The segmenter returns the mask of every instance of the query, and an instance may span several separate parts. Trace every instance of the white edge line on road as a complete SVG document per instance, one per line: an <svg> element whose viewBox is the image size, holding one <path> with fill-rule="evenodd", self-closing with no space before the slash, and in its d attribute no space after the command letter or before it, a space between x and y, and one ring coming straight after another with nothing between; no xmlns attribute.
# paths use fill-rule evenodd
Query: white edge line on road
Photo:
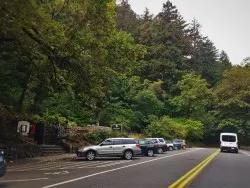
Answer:
<svg viewBox="0 0 250 188"><path fill-rule="evenodd" d="M28 179L14 180L0 180L0 183L14 182L19 182L32 181L45 180L50 179L48 178L36 178L34 179Z"/></svg>
<svg viewBox="0 0 250 188"><path fill-rule="evenodd" d="M111 172L127 168L143 164L159 160L166 158L167 158L179 155L185 154L187 153L196 151L201 149L203 148L197 148L199 149L190 150L192 151L183 152L175 154L162 157L145 161L138 163L125 166L113 169L100 172L85 176L73 179L66 181L65 181L58 183L42 187L43 188L49 188L54 187L65 184L80 180L95 176Z"/></svg>
<svg viewBox="0 0 250 188"><path fill-rule="evenodd" d="M243 151L241 152L247 155L250 156L250 154L246 152Z"/></svg>

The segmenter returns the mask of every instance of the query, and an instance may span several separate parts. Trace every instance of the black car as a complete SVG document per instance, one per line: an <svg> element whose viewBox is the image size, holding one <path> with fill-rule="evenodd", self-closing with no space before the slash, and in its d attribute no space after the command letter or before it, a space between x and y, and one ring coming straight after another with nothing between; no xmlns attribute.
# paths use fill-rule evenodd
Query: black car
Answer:
<svg viewBox="0 0 250 188"><path fill-rule="evenodd" d="M4 156L4 152L0 152L0 177L4 176L6 172L6 162Z"/></svg>
<svg viewBox="0 0 250 188"><path fill-rule="evenodd" d="M136 143L139 144L142 151L142 154L148 156L152 157L152 155L153 157L156 152L157 154L158 149L158 145L153 143L152 141L143 139L139 139L141 140L136 140Z"/></svg>
<svg viewBox="0 0 250 188"><path fill-rule="evenodd" d="M167 152L167 144L158 140L158 138L147 138L145 139L154 143L154 144L158 146L157 151L158 154L163 154L166 150Z"/></svg>

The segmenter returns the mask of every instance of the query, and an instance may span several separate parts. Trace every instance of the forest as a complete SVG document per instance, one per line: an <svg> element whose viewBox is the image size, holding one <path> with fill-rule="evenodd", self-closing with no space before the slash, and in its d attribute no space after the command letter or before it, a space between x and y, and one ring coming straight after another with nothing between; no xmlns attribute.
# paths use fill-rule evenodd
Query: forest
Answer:
<svg viewBox="0 0 250 188"><path fill-rule="evenodd" d="M240 65L235 65L229 58L226 52L218 50L208 36L204 36L201 31L202 25L197 18L190 23L184 19L174 4L168 0L162 5L162 11L154 16L146 7L143 15L136 14L131 8L127 0L114 1L110 0L1 0L0 6L0 102L1 130L6 130L8 125L3 120L14 117L43 122L48 125L58 122L68 122L72 126L76 125L83 126L92 123L98 123L104 126L109 126L113 124L122 124L126 132L143 134L154 137L163 137L167 139L184 138L188 140L210 144L215 143L220 132L234 132L238 133L241 143L246 145L250 144L250 58L245 58Z"/></svg>

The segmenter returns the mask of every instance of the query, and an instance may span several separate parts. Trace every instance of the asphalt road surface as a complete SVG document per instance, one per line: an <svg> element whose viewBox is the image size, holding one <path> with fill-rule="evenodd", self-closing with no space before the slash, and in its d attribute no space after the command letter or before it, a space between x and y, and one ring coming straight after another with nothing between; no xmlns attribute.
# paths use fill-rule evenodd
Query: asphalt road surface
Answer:
<svg viewBox="0 0 250 188"><path fill-rule="evenodd" d="M239 151L239 154L229 153L221 153L216 149L211 149L197 148L167 152L161 155L157 155L154 157L137 157L130 161L124 160L120 158L101 158L91 162L84 160L72 160L49 163L38 163L30 165L29 164L9 167L6 176L0 178L0 188L48 188L52 187L65 188L71 187L72 188L84 187L89 188L141 188L164 188L168 187L173 188L185 187L206 188L221 188L250 187L249 181L250 161L250 152Z"/></svg>

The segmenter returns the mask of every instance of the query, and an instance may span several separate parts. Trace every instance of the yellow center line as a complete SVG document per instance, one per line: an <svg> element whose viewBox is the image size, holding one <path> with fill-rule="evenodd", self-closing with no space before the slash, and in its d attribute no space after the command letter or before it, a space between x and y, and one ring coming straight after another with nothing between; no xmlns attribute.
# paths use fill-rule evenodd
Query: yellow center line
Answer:
<svg viewBox="0 0 250 188"><path fill-rule="evenodd" d="M210 162L212 161L219 152L221 150L218 150L209 156L199 164L192 169L168 187L169 188L182 188L184 187L195 178L202 169L206 167L209 163Z"/></svg>

